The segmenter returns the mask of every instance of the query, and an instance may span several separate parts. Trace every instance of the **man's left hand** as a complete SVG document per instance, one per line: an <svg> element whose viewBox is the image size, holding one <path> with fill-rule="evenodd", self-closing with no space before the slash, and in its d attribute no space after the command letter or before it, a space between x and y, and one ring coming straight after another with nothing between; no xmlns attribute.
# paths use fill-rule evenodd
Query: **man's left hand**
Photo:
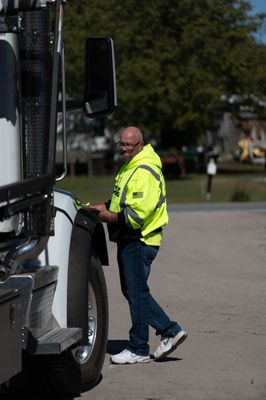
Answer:
<svg viewBox="0 0 266 400"><path fill-rule="evenodd" d="M98 215L100 219L104 222L109 223L113 223L118 222L118 217L117 213L111 212L106 209L107 210L102 210Z"/></svg>

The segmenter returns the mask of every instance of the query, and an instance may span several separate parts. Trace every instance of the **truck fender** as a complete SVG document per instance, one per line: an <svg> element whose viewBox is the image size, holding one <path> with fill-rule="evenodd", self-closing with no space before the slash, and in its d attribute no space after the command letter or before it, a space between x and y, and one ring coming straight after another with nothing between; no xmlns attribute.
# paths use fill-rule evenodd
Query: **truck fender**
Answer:
<svg viewBox="0 0 266 400"><path fill-rule="evenodd" d="M86 344L88 335L88 291L89 269L89 262L93 251L97 254L102 264L108 263L108 256L104 229L98 217L91 214L86 210L81 208L76 215L72 231L69 253L68 278L67 297L67 326L72 327L81 327L83 331L83 339L81 345Z"/></svg>

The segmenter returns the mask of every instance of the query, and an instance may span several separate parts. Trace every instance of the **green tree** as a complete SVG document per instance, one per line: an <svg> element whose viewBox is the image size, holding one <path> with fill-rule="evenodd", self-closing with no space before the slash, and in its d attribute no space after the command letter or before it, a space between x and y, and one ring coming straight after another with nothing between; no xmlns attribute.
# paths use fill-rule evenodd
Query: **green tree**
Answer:
<svg viewBox="0 0 266 400"><path fill-rule="evenodd" d="M116 53L118 108L112 123L117 127L132 124L138 125L146 132L150 132L164 143L178 146L195 144L200 136L208 129L215 128L227 104L220 99L223 94L234 94L260 96L265 94L266 79L265 75L266 47L257 43L252 35L264 20L265 15L249 17L250 4L245 0L155 0L151 2L134 0L93 0L70 1L66 8L64 38L66 46L68 91L73 95L82 92L84 43L86 37L96 35L109 35L114 39Z"/></svg>

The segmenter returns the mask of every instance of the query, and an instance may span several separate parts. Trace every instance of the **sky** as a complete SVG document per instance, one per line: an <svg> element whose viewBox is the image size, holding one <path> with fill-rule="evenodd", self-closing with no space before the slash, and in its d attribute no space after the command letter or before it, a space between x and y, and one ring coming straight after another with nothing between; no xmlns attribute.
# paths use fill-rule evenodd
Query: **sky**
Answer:
<svg viewBox="0 0 266 400"><path fill-rule="evenodd" d="M249 0L250 3L253 7L252 13L266 12L266 0ZM266 23L264 27L259 33L258 36L258 40L261 41L266 44Z"/></svg>
<svg viewBox="0 0 266 400"><path fill-rule="evenodd" d="M259 12L266 12L266 1L264 0L249 0L249 1L253 6L256 13Z"/></svg>

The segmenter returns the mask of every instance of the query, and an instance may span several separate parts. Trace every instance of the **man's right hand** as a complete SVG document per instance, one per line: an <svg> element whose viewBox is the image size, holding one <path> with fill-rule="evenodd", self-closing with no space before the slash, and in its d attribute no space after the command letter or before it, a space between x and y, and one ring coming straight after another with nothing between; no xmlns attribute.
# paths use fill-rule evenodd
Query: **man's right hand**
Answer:
<svg viewBox="0 0 266 400"><path fill-rule="evenodd" d="M92 205L89 206L89 209L92 209L100 213L101 212L106 211L107 209L105 204L103 203L100 204Z"/></svg>

